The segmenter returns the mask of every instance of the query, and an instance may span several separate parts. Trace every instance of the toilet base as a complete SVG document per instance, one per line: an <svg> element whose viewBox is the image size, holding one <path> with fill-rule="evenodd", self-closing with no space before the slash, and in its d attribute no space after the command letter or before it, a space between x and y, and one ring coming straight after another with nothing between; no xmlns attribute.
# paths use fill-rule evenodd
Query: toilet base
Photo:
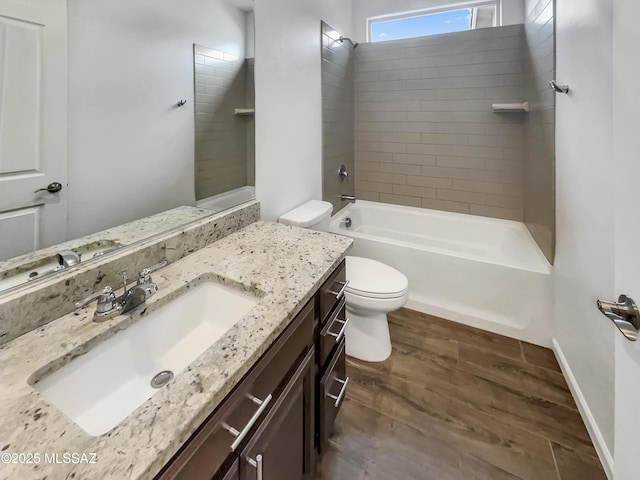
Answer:
<svg viewBox="0 0 640 480"><path fill-rule="evenodd" d="M346 314L349 320L345 333L346 341L346 355L368 362L382 362L390 357L392 350L387 317L385 313L371 312L367 312L367 315L362 315L362 311L353 311L347 303Z"/></svg>

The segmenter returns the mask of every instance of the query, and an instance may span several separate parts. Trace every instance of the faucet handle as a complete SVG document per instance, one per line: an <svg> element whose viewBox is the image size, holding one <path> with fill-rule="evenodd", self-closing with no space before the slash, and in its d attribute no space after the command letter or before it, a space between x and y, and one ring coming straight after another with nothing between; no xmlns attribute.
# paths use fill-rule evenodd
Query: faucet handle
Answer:
<svg viewBox="0 0 640 480"><path fill-rule="evenodd" d="M84 307L93 301L97 300L96 316L104 315L111 312L117 308L116 301L116 297L111 286L107 286L102 290L79 302L75 303L75 308L79 309Z"/></svg>
<svg viewBox="0 0 640 480"><path fill-rule="evenodd" d="M152 279L151 278L151 274L161 268L165 267L169 263L165 260L157 264L144 269L139 273L138 281L138 285L147 283L151 283Z"/></svg>

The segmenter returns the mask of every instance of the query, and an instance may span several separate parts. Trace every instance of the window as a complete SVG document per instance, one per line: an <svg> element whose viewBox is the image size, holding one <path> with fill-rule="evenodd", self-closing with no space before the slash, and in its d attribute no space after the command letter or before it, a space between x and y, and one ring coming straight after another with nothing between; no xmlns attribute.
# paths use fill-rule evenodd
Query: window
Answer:
<svg viewBox="0 0 640 480"><path fill-rule="evenodd" d="M496 26L498 22L498 0L488 2L476 2L464 4L458 4L442 8L402 13L371 18L367 20L369 41L377 42L456 32Z"/></svg>

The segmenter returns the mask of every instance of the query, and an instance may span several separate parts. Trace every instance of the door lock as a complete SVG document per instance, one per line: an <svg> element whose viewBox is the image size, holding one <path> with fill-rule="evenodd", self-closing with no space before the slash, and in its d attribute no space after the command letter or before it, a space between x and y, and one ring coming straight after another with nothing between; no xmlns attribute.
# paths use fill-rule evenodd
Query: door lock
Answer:
<svg viewBox="0 0 640 480"><path fill-rule="evenodd" d="M620 295L617 303L609 302L598 300L597 305L598 309L613 322L623 335L629 340L635 342L638 337L638 332L640 329L640 312L636 304L631 297L624 295Z"/></svg>

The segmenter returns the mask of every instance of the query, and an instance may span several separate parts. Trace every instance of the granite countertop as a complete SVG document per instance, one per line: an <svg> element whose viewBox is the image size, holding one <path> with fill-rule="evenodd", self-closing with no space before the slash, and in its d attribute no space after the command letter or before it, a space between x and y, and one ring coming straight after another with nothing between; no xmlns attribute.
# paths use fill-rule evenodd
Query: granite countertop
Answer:
<svg viewBox="0 0 640 480"><path fill-rule="evenodd" d="M348 238L266 222L257 222L156 272L153 277L160 290L147 303L147 307L100 323L92 322L94 306L86 307L21 336L0 348L0 416L0 479L152 479L262 355L343 259L352 241ZM57 369L199 283L211 279L253 293L261 298L259 304L189 366L109 433L96 437L91 436L43 399L29 384L29 380ZM43 463L42 456L46 453L76 453L95 454L95 463L65 464ZM1 463L6 453L40 453L41 463L25 465Z"/></svg>
<svg viewBox="0 0 640 480"><path fill-rule="evenodd" d="M124 246L134 243L170 229L213 214L212 210L188 206L183 206L98 232L38 250L0 262L0 279L5 279L17 274L37 269L43 264L51 261L55 262L56 255L63 250L71 250L82 254L89 248L96 250L107 250ZM84 261L91 259L82 257Z"/></svg>

